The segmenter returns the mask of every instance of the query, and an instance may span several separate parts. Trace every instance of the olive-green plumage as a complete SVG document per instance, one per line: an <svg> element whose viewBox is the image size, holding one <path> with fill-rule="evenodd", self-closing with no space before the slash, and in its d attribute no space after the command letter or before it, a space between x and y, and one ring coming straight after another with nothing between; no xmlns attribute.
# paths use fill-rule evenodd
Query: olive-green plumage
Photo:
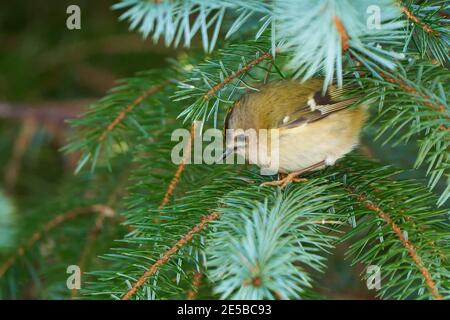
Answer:
<svg viewBox="0 0 450 320"><path fill-rule="evenodd" d="M258 91L247 93L238 101L228 115L225 123L226 129L254 129L258 131L262 129L278 129L279 135L279 150L279 167L278 172L287 173L298 171L322 162L326 165L333 165L335 161L351 151L358 143L360 131L367 116L366 107L347 108L358 99L354 98L342 98L343 90L331 87L322 95L322 88L323 82L319 79L312 79L303 83L293 80L274 81L261 86ZM248 157L248 148L241 146L233 147L237 153ZM265 166L258 161L253 161L258 165ZM324 167L320 166L314 169Z"/></svg>

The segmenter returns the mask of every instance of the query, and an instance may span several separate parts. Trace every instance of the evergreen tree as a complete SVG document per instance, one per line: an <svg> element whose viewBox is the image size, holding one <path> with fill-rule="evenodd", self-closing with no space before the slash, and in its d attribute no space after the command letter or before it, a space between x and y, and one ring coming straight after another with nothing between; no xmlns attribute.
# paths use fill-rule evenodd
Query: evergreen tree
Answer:
<svg viewBox="0 0 450 320"><path fill-rule="evenodd" d="M75 130L64 152L81 153L75 176L65 179L66 188L24 219L18 236L24 240L0 261L0 297L13 298L23 289L23 278L47 276L38 288L52 297L96 299L178 299L212 298L235 299L307 299L330 298L322 289L324 274L337 247L347 243L346 256L355 265L362 266L360 278L373 284L375 269L381 282L375 294L384 299L450 299L449 234L450 161L449 54L448 3L440 0L276 0L270 1L248 0L120 0L113 8L122 11L121 19L129 21L131 29L156 42L163 41L167 46L187 48L164 68L141 72L123 81L72 123ZM175 129L185 128L198 137L208 128L222 129L227 112L242 95L268 81L293 78L301 81L313 77L324 77L325 83L352 88L361 95L355 105L366 104L370 106L371 117L364 131L363 145L333 166L306 175L307 182L291 183L285 188L260 187L261 183L278 177L260 175L258 168L250 165L214 165L194 162L193 152L186 152L180 164L174 164L170 156L177 142L171 137ZM365 148L408 145L417 153L415 163L407 169L374 161ZM66 290L66 274L51 272L60 266L79 265L83 274L80 292ZM45 252L45 239L59 232L69 240L58 242L50 259ZM7 229L9 204L0 193L0 216ZM69 239L86 233L86 243L75 243ZM188 48L199 40L203 50ZM195 147L193 138L186 143L189 150ZM102 255L96 263L88 263L96 255ZM94 220L82 219L87 215L95 216ZM104 230L111 219L115 223ZM1 231L0 240L8 235ZM110 246L107 238L116 240Z"/></svg>

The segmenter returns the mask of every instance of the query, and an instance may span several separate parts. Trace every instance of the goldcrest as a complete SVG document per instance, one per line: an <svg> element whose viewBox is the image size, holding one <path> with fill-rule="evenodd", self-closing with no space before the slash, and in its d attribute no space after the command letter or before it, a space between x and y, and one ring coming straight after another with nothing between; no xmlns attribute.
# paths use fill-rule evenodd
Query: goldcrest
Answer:
<svg viewBox="0 0 450 320"><path fill-rule="evenodd" d="M253 129L257 132L263 129L278 129L277 153L278 172L288 174L285 179L268 184L284 186L302 173L323 168L332 165L340 158L347 154L358 144L360 133L367 116L367 106L351 107L359 98L343 98L344 89L331 86L323 93L323 81L319 79L311 79L302 83L295 80L281 80L262 85L259 90L245 94L234 105L225 120L225 127L231 136L227 138L227 146L224 157L234 152L249 159L249 138L242 135L244 130ZM268 165L258 160L250 161L260 166ZM268 145L275 145L270 140L270 134Z"/></svg>

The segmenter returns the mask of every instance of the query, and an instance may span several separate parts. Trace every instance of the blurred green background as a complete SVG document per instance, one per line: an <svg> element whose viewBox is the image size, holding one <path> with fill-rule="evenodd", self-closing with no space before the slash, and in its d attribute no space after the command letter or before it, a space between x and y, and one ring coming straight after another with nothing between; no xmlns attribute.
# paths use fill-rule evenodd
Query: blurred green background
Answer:
<svg viewBox="0 0 450 320"><path fill-rule="evenodd" d="M0 127L1 131L0 148L1 173L7 185L3 187L15 195L25 196L37 192L51 192L51 187L58 187L55 183L71 170L75 159L63 155L57 151L65 142L70 130L64 121L81 113L89 103L105 95L118 79L131 76L138 71L164 66L167 57L176 52L143 40L138 34L128 31L127 23L118 21L119 12L110 10L113 0L79 1L53 0L3 2L0 6ZM81 30L70 30L66 27L67 7L73 3L81 8ZM27 181L22 181L23 176L27 176Z"/></svg>

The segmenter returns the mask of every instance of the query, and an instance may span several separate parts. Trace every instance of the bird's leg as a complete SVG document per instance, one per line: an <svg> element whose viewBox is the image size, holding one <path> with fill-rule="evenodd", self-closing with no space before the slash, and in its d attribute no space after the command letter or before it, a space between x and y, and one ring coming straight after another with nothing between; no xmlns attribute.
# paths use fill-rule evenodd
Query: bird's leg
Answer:
<svg viewBox="0 0 450 320"><path fill-rule="evenodd" d="M320 167L326 165L326 164L325 160L324 160L298 171L289 173L285 177L281 178L281 174L280 173L279 180L262 183L261 186L278 186L282 188L284 187L291 182L302 182L307 181L307 179L298 177L300 175L307 172L311 171Z"/></svg>
<svg viewBox="0 0 450 320"><path fill-rule="evenodd" d="M278 181L280 181L286 179L288 176L288 174L280 173L278 173ZM299 178L295 177L290 181L295 182L304 182L308 180L304 178Z"/></svg>

